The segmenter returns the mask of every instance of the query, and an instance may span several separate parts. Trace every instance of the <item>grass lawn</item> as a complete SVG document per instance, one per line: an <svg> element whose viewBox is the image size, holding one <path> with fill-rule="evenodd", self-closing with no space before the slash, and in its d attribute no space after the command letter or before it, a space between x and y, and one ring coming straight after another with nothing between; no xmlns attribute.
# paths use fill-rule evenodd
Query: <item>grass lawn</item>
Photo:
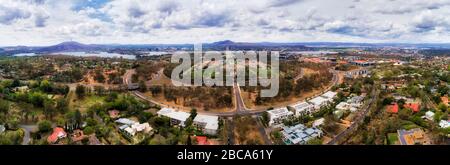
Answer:
<svg viewBox="0 0 450 165"><path fill-rule="evenodd" d="M86 96L82 99L78 99L74 94L75 97L71 98L70 105L69 103L69 108L73 110L78 109L82 112L84 112L90 107L93 105L98 104L100 104L104 102L104 97L92 95L90 96Z"/></svg>
<svg viewBox="0 0 450 165"><path fill-rule="evenodd" d="M402 121L402 128L406 130L408 130L416 128L420 128L421 127L417 125L410 121Z"/></svg>
<svg viewBox="0 0 450 165"><path fill-rule="evenodd" d="M395 133L389 133L388 136L388 143L389 145L393 145L397 144L398 140L398 136L397 135L399 134Z"/></svg>

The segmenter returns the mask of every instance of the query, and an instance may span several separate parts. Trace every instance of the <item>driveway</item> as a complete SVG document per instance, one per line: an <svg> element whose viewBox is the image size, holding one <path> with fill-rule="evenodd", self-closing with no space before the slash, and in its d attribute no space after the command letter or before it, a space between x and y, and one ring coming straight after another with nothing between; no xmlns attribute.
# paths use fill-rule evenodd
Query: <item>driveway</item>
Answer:
<svg viewBox="0 0 450 165"><path fill-rule="evenodd" d="M28 145L31 140L30 133L30 132L34 132L38 131L38 126L36 125L20 125L20 129L21 127L24 131L24 136L23 140L22 145Z"/></svg>

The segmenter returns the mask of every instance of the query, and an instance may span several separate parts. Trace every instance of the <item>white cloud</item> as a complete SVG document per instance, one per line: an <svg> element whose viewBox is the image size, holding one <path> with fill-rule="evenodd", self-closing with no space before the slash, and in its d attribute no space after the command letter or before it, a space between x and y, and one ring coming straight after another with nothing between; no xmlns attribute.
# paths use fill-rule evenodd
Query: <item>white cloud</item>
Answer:
<svg viewBox="0 0 450 165"><path fill-rule="evenodd" d="M337 1L333 0L229 0L225 1L217 0L185 0L181 1L171 0L113 0L101 5L86 5L92 1L71 0L67 1L53 0L0 0L0 35L9 37L0 37L0 45L32 45L53 44L71 39L82 42L93 43L181 43L210 42L227 39L238 41L262 41L285 42L320 41L379 42L448 42L449 30L450 0L437 0L433 1L413 0L406 1L390 0L366 1L344 0Z"/></svg>

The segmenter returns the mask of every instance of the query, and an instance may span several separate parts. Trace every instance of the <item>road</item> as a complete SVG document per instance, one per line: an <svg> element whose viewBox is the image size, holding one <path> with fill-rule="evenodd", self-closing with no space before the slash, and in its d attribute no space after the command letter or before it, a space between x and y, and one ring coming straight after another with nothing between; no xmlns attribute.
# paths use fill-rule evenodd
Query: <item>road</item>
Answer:
<svg viewBox="0 0 450 165"><path fill-rule="evenodd" d="M30 132L34 132L38 131L38 126L36 125L20 125L20 129L21 127L24 131L24 135L22 145L28 145L31 140L30 136Z"/></svg>
<svg viewBox="0 0 450 165"><path fill-rule="evenodd" d="M241 96L241 93L239 85L236 82L233 87L234 94L236 99L236 109L235 111L227 112L198 112L199 114L210 115L226 117L231 117L237 115L258 115L268 110L262 109L264 110L258 110L250 109L246 108L243 100ZM131 91L131 93L139 98L160 106L163 107L170 107L168 106L160 103L147 97L142 93L138 91ZM331 87L337 85L339 81L338 71L337 71L330 69L330 72L334 73L333 74L332 85L321 93L317 94L317 96L322 94L327 91L331 89ZM127 70L123 77L123 82L126 86L127 85L132 82L131 81L131 75L136 72L135 71L131 69L132 70Z"/></svg>
<svg viewBox="0 0 450 165"><path fill-rule="evenodd" d="M372 104L377 100L377 96L379 92L378 90L374 89L371 93L371 97L368 102L362 110L356 115L355 120L348 128L334 137L333 138L329 143L328 141L328 145L334 145L339 143L337 142L341 142L343 138L348 137L346 136L350 134L354 131L357 130L358 126L363 123L364 119L369 111Z"/></svg>

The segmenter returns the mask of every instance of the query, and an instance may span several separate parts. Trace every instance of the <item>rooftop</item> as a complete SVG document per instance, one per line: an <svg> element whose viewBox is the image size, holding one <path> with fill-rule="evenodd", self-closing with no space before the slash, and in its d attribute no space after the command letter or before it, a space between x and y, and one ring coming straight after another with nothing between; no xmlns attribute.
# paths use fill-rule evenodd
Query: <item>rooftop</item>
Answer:
<svg viewBox="0 0 450 165"><path fill-rule="evenodd" d="M162 108L161 110L156 113L159 115L160 115L168 117L172 119L177 119L175 120L184 121L182 122L186 121L186 119L190 117L190 114L186 112L176 111L170 108Z"/></svg>
<svg viewBox="0 0 450 165"><path fill-rule="evenodd" d="M323 103L328 101L329 100L323 97L319 96L320 97L316 97L308 101L310 102L310 103L315 105L316 106L321 106Z"/></svg>

